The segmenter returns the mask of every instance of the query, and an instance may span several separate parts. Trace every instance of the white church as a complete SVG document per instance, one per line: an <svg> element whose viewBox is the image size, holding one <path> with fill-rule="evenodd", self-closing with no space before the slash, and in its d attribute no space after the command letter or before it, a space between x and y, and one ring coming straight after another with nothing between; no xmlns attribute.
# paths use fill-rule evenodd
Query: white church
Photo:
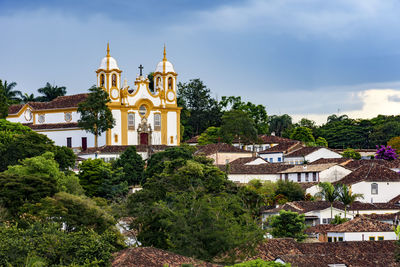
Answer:
<svg viewBox="0 0 400 267"><path fill-rule="evenodd" d="M142 66L140 66L140 72L133 84L129 85L126 80L121 84L121 75L122 71L118 66L116 59L110 56L109 44L107 46L107 55L101 60L100 67L96 70L97 78L97 86L103 88L109 95L111 101L108 105L116 122L115 126L99 136L98 143L99 147L138 145L153 145L176 146L180 144L180 114L181 108L177 106L176 90L177 80L177 75L171 62L167 61L165 47L163 59L157 65L154 72L154 91L149 89L150 80L142 75ZM94 146L94 136L78 127L79 113L77 113L78 104L86 99L88 94L83 94L59 97L49 102L30 102L20 105L13 105L9 107L9 113L7 119L12 122L19 122L28 126L36 132L47 135L51 139L59 146L66 146L72 148L76 151L84 151Z"/></svg>

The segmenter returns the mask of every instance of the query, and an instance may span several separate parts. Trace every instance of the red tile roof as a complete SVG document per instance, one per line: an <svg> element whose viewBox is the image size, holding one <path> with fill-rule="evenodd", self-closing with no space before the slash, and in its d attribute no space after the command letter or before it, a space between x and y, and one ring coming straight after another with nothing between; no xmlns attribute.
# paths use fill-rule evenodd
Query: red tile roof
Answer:
<svg viewBox="0 0 400 267"><path fill-rule="evenodd" d="M281 143L277 145L259 152L259 154L275 153L279 153L279 152L283 153L287 153L294 150L299 149L303 146L302 145L301 143L297 141L292 141L294 142L289 142Z"/></svg>
<svg viewBox="0 0 400 267"><path fill-rule="evenodd" d="M370 219L364 216L359 216L351 220L335 226L327 231L328 232L336 232L334 233L341 232L394 232L393 225L376 220Z"/></svg>
<svg viewBox="0 0 400 267"><path fill-rule="evenodd" d="M326 148L324 147L302 147L302 148L289 153L285 156L286 158L291 157L302 157L310 154L322 148Z"/></svg>
<svg viewBox="0 0 400 267"><path fill-rule="evenodd" d="M382 221L380 220L391 220L391 221L395 220L399 220L400 218L400 212L395 212L397 213L393 213L377 214L376 213L370 214L366 214L360 215L366 217L370 219Z"/></svg>
<svg viewBox="0 0 400 267"><path fill-rule="evenodd" d="M335 163L341 165L345 165L350 162L354 160L346 158L345 158L323 158L319 159L310 163L309 164L309 165L322 164L331 163Z"/></svg>
<svg viewBox="0 0 400 267"><path fill-rule="evenodd" d="M390 160L392 161L377 159L372 159L370 160L365 159L361 160L357 160L351 161L345 164L346 168L348 168L354 170L355 170L362 166L367 165L379 165L392 169L396 168L400 168L400 159Z"/></svg>
<svg viewBox="0 0 400 267"><path fill-rule="evenodd" d="M303 233L310 234L314 234L318 233L322 234L326 234L328 230L336 226L332 224L319 224L314 226L309 227L303 231L305 232Z"/></svg>
<svg viewBox="0 0 400 267"><path fill-rule="evenodd" d="M196 154L200 154L211 155L217 153L243 153L252 154L252 152L241 149L228 144L222 143L219 143L215 144L209 144L201 147L194 153Z"/></svg>
<svg viewBox="0 0 400 267"><path fill-rule="evenodd" d="M23 125L27 126L34 130L54 129L63 129L78 128L78 123L76 122L73 122L69 123L62 123L44 124L34 124L30 123L24 124Z"/></svg>
<svg viewBox="0 0 400 267"><path fill-rule="evenodd" d="M344 177L340 180L334 183L337 183L349 185L357 183L362 181L377 182L400 182L400 173L395 172L390 169L380 165L376 164L367 164L363 165L354 171Z"/></svg>
<svg viewBox="0 0 400 267"><path fill-rule="evenodd" d="M198 136L195 136L186 141L185 143L193 144L197 144L198 143L198 139L200 136L201 135L196 135Z"/></svg>
<svg viewBox="0 0 400 267"><path fill-rule="evenodd" d="M292 202L288 202L281 206L273 209L265 210L264 208L264 213L277 213L281 210L287 210L295 212L297 212L301 214L316 210L323 210L329 208L330 208L331 204L329 202L325 201L296 201ZM338 202L334 202L332 207L344 210L344 205Z"/></svg>
<svg viewBox="0 0 400 267"><path fill-rule="evenodd" d="M395 197L389 201L389 203L394 204L400 204L400 195L399 195Z"/></svg>
<svg viewBox="0 0 400 267"><path fill-rule="evenodd" d="M191 264L195 266L207 267L218 266L218 265L205 262L195 259L152 247L134 247L125 249L114 254L114 258L112 263L112 267L161 267L167 265L170 267L179 267L183 264Z"/></svg>
<svg viewBox="0 0 400 267"><path fill-rule="evenodd" d="M13 105L9 106L8 111L8 113L9 115L16 114L23 108L24 104L15 104L17 105Z"/></svg>
<svg viewBox="0 0 400 267"><path fill-rule="evenodd" d="M278 144L288 142L299 142L296 140L294 140L286 138L273 135L260 135L259 138L262 142L264 144Z"/></svg>
<svg viewBox="0 0 400 267"><path fill-rule="evenodd" d="M246 164L255 160L259 159L263 160L263 163L261 164L267 163L265 164L270 164L269 162L260 157L242 157L244 158L239 158L235 160L230 162L229 164L232 165L237 164L241 165Z"/></svg>

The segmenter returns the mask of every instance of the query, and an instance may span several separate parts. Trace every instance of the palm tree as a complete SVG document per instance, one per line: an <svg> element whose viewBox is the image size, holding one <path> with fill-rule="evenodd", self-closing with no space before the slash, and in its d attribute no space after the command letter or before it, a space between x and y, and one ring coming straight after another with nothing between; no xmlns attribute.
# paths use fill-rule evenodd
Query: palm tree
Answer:
<svg viewBox="0 0 400 267"><path fill-rule="evenodd" d="M275 132L275 135L280 136L282 136L282 134L286 129L291 127L292 125L292 118L287 114L280 115L282 116L274 115L269 117L269 129L271 132Z"/></svg>
<svg viewBox="0 0 400 267"><path fill-rule="evenodd" d="M48 81L45 86L45 87L40 88L39 87L38 92L44 96L38 96L39 101L45 102L50 101L58 97L59 96L64 96L66 93L66 87L64 86L60 86L51 85Z"/></svg>
<svg viewBox="0 0 400 267"><path fill-rule="evenodd" d="M320 188L320 192L316 194L326 201L330 202L331 210L331 221L333 218L333 204L337 199L338 201L339 193L339 189L340 185L336 184L334 187L331 183L327 182L323 182L318 185Z"/></svg>
<svg viewBox="0 0 400 267"><path fill-rule="evenodd" d="M20 95L21 97L21 101L24 103L32 102L36 102L37 101L37 97L35 97L33 93L31 94L30 94L25 93Z"/></svg>
<svg viewBox="0 0 400 267"><path fill-rule="evenodd" d="M350 190L348 186L343 184L340 187L338 199L340 202L344 204L345 208L345 219L346 217L347 207L349 206L359 198L363 198L363 194L353 194Z"/></svg>
<svg viewBox="0 0 400 267"><path fill-rule="evenodd" d="M3 84L0 79L0 90L1 88L4 94L7 99L13 102L20 102L20 98L17 96L21 95L21 92L17 90L13 90L17 83L15 82L8 83L6 80Z"/></svg>

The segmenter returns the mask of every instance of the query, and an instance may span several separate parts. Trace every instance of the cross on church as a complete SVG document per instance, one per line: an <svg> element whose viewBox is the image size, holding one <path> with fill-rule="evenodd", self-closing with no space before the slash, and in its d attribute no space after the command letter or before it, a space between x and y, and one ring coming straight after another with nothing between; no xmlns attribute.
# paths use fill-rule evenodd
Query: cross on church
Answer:
<svg viewBox="0 0 400 267"><path fill-rule="evenodd" d="M143 68L142 64L138 67L140 70L140 76L142 76L142 72Z"/></svg>

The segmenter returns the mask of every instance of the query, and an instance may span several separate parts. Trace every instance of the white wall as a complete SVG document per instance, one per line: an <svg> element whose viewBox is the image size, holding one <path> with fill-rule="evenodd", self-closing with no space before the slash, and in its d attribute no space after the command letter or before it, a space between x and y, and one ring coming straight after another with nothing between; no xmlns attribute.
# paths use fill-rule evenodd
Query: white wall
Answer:
<svg viewBox="0 0 400 267"><path fill-rule="evenodd" d="M305 159L304 157L285 157L284 160L285 163L292 164L303 164L303 163Z"/></svg>
<svg viewBox="0 0 400 267"><path fill-rule="evenodd" d="M343 237L343 241L369 241L369 237L373 236L374 238L375 236L375 241L378 241L378 236L383 236L385 241L386 240L396 240L396 236L394 232L350 232L340 233L328 232L327 235L329 237L337 237L341 236Z"/></svg>
<svg viewBox="0 0 400 267"><path fill-rule="evenodd" d="M331 218L331 209L330 207L322 210L318 210L312 211L305 213L306 216L317 216L319 219L319 223L322 224L328 224ZM333 218L337 215L338 215L342 218L344 218L344 210L336 209L338 208L333 207L332 210L332 218ZM346 218L353 219L353 215L347 213L346 216ZM325 218L325 223L324 221Z"/></svg>
<svg viewBox="0 0 400 267"><path fill-rule="evenodd" d="M332 182L330 183L337 181L341 179L345 176L351 173L351 171L339 165L335 165L325 170L321 171L319 176L321 182Z"/></svg>
<svg viewBox="0 0 400 267"><path fill-rule="evenodd" d="M301 181L298 181L298 173L288 173L288 179L289 181L298 182L318 182L319 177L319 173L317 172L302 172L304 173L300 173L300 175ZM282 180L285 180L285 173L282 173ZM313 179L314 175L313 173L316 173L316 178L315 180ZM306 174L308 174L308 181L306 178Z"/></svg>
<svg viewBox="0 0 400 267"><path fill-rule="evenodd" d="M111 131L111 145L121 145L121 138L122 140L121 131L122 133L121 126L121 111L119 110L112 110L112 114L115 120L115 125ZM115 134L119 135L118 136L118 142L115 142Z"/></svg>
<svg viewBox="0 0 400 267"><path fill-rule="evenodd" d="M94 147L94 135L83 130L63 130L61 131L37 131L37 132L45 135L55 142L56 145L61 146L66 146L67 144L67 137L71 137L72 145L73 148L78 148L82 146L82 137L87 137L87 147ZM98 137L98 146L104 146L106 143L106 133L102 133L102 135Z"/></svg>
<svg viewBox="0 0 400 267"><path fill-rule="evenodd" d="M275 182L279 180L279 174L228 174L228 179L234 182L243 183L247 183L252 180L257 179L263 181L268 181Z"/></svg>
<svg viewBox="0 0 400 267"><path fill-rule="evenodd" d="M374 183L378 184L378 194L371 194L371 185L373 182L365 182L365 181L351 185L352 192L359 193L364 195L364 199L359 199L359 201L372 203L387 202L400 194L400 182L376 182Z"/></svg>
<svg viewBox="0 0 400 267"><path fill-rule="evenodd" d="M168 112L167 115L167 144L170 145L177 145L177 112L175 111L171 112ZM171 144L171 135L173 137L173 141Z"/></svg>
<svg viewBox="0 0 400 267"><path fill-rule="evenodd" d="M322 158L341 158L343 157L339 154L330 150L325 148L322 148L315 151L304 157L308 162L312 162Z"/></svg>
<svg viewBox="0 0 400 267"><path fill-rule="evenodd" d="M272 163L280 163L284 162L283 152L279 152L277 153L262 153L258 155L263 158L269 162ZM280 157L280 162L279 160Z"/></svg>

